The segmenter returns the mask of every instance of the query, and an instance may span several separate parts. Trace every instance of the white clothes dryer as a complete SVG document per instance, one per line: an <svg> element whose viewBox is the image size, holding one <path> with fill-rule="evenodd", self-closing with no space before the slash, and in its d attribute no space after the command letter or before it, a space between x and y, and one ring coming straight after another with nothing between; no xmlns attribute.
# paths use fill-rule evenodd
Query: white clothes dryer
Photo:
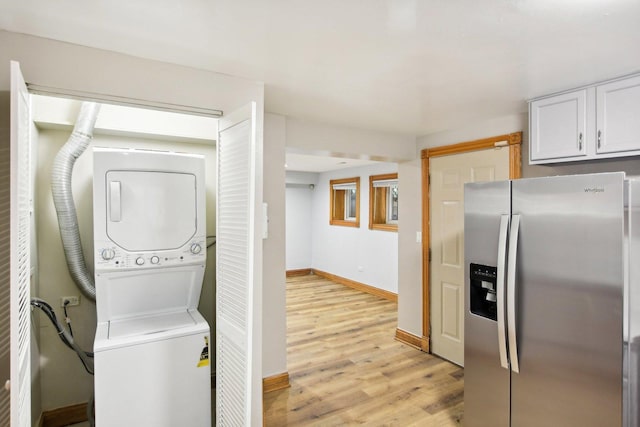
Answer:
<svg viewBox="0 0 640 427"><path fill-rule="evenodd" d="M142 426L211 426L211 386L209 357L210 327L197 310L204 274L206 255L204 158L198 155L144 150L94 148L94 251L97 313L98 323L94 345L96 426L101 427L129 425Z"/></svg>

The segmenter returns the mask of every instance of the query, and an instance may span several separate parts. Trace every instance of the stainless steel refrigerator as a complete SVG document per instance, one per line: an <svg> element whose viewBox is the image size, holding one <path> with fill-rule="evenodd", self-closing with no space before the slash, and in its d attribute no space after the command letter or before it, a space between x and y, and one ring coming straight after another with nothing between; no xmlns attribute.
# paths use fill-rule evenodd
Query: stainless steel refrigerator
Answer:
<svg viewBox="0 0 640 427"><path fill-rule="evenodd" d="M624 328L628 287L626 276L628 223L625 219L625 207L628 202L628 188L623 172L466 184L465 191L465 427L538 426L623 426L623 391L623 370L623 354L629 331ZM634 357L628 353L624 359L626 363Z"/></svg>

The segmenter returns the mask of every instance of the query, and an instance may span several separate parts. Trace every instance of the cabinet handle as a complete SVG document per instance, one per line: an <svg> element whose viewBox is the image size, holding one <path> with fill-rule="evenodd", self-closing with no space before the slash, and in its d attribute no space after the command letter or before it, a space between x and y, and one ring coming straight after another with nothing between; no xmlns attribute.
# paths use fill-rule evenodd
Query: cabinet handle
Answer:
<svg viewBox="0 0 640 427"><path fill-rule="evenodd" d="M583 137L582 131L580 134L579 132L578 145L579 151L582 151L582 147Z"/></svg>
<svg viewBox="0 0 640 427"><path fill-rule="evenodd" d="M598 149L601 148L601 137L602 133L601 130L598 130L597 135L597 145Z"/></svg>

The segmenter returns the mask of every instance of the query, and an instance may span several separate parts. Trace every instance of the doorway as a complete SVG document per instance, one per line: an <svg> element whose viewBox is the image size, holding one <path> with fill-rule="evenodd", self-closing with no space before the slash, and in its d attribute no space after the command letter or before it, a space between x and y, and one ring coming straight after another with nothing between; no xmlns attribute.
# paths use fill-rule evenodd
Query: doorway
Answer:
<svg viewBox="0 0 640 427"><path fill-rule="evenodd" d="M255 398L261 390L260 378L254 378L250 376L250 372L260 372L259 368L261 363L261 333L260 323L261 287L262 274L261 265L261 256L262 252L261 245L255 244L261 242L259 233L253 225L257 223L258 211L257 207L262 198L262 186L257 187L262 181L262 133L261 94L257 97L260 103L253 102L247 105L250 115L249 119L246 118L245 109L241 111L242 117L237 114L231 114L225 117L226 121L230 124L226 127L230 128L237 123L243 123L248 122L251 124L245 126L248 130L246 139L251 155L251 162L245 162L251 173L247 178L246 182L253 187L250 190L245 192L251 200L251 208L248 216L253 227L245 226L248 231L247 235L252 239L250 252L253 256L250 261L253 275L248 278L247 282L247 287L252 293L255 289L255 299L247 298L253 305L247 309L250 319L254 322L247 326L248 330L252 330L254 334L247 339L253 342L246 344L251 354L247 355L248 365L247 370L241 374L246 374L242 385L249 391L244 395L246 402L240 402L244 405L238 406L239 410L244 411L242 415L248 418L251 417L251 423L257 425L262 420L261 399ZM174 110L171 108L160 108L169 105L158 102L154 103L150 102L149 105L158 109L165 109ZM251 95L251 91L249 93L239 94L234 101L241 102L246 96ZM83 93L71 90L64 94L73 95L74 97L81 96ZM217 79L214 77L211 82L214 87L218 80L227 80L232 79L227 77ZM33 85L29 85L29 87L42 93L44 88ZM31 124L30 111L22 117ZM87 185L82 185L79 191L87 193ZM124 103L125 98L119 97L114 98L118 98L116 102L120 104ZM12 136L12 145L17 145L17 139ZM100 96L99 99L109 101L108 96ZM174 142L178 142L182 140L182 136L178 136ZM92 98L97 98L88 93L85 97ZM23 80L24 93L28 93ZM223 209L219 208L217 213L220 215ZM16 127L14 122L12 125L12 131ZM212 131L215 136L216 131L215 126ZM17 386L18 382L17 379L13 384ZM28 375L27 377L26 386L28 388ZM186 107L184 111L188 111L190 107ZM260 406L260 410L257 410L255 406ZM117 129L113 135L118 135ZM211 168L213 172L215 175L215 168ZM226 98L223 103L229 102ZM133 91L134 95L140 93ZM220 126L223 131L225 126ZM12 374L12 379L17 377ZM218 162L220 162L220 156L218 156ZM154 138L149 138L148 142ZM62 93L58 90L57 94ZM237 145L234 141L233 146ZM87 257L91 260L92 256ZM32 124L30 128L34 128ZM218 182L220 182L219 175ZM220 245L220 238L218 242Z"/></svg>
<svg viewBox="0 0 640 427"><path fill-rule="evenodd" d="M463 187L466 182L520 178L522 133L518 132L454 145L423 150L422 158L423 181L422 186L423 208L423 289L423 335L429 342L430 351L459 365L464 366L464 272Z"/></svg>

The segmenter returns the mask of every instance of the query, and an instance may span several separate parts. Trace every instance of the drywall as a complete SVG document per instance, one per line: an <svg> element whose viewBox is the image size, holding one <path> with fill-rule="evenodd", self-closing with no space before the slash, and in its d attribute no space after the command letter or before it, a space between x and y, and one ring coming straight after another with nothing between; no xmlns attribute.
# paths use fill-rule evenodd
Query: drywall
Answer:
<svg viewBox="0 0 640 427"><path fill-rule="evenodd" d="M312 262L311 252L312 242L312 230L310 226L312 209L312 198L314 190L307 187L294 186L296 187L287 186L286 191L286 271L311 268Z"/></svg>
<svg viewBox="0 0 640 427"><path fill-rule="evenodd" d="M70 131L40 129L38 144L38 164L36 180L36 201L39 207L36 212L40 284L39 296L47 301L59 310L60 296L81 294L70 277L62 249L56 215L51 195L50 175L52 162L58 150L68 139ZM93 158L90 150L93 146L139 148L186 152L204 155L206 164L206 185L207 231L215 230L215 217L216 151L213 145L167 142L156 140L96 135L86 152L77 159L73 174L73 190L84 253L89 269L93 272L93 200L92 196L93 174ZM45 410L86 401L92 392L93 384L92 377L85 373L76 356L62 344L48 319L40 318L41 353L43 362L41 366L42 394L42 405ZM96 322L94 303L83 297L81 304L68 310L77 342L85 349L92 348ZM199 310L211 325L215 326L214 286L215 280L215 252L209 249Z"/></svg>
<svg viewBox="0 0 640 427"><path fill-rule="evenodd" d="M617 158L613 159L576 162L560 163L545 165L528 165L529 140L527 139L523 145L523 178L562 175L624 171L630 176L640 176L640 157Z"/></svg>
<svg viewBox="0 0 640 427"><path fill-rule="evenodd" d="M291 118L287 118L286 143L288 152L340 157L360 158L388 162L406 161L415 158L415 136L392 134L323 124Z"/></svg>
<svg viewBox="0 0 640 427"><path fill-rule="evenodd" d="M0 89L9 88L9 60L15 60L20 62L26 82L48 87L135 99L187 107L195 107L205 109L218 109L228 113L252 101L258 102L258 111L263 111L263 83L221 74L122 54L88 47L5 31L0 32Z"/></svg>
<svg viewBox="0 0 640 427"><path fill-rule="evenodd" d="M369 175L398 172L397 164L382 163L370 166L346 169L319 174L318 181L313 193L311 223L312 233L312 267L316 269L395 293L397 293L398 269L398 236L396 232L373 230L368 230L369 200ZM330 201L329 183L331 179L347 178L360 176L360 228L329 225ZM398 229L403 225L402 211L399 210ZM399 199L403 198L403 188L399 185Z"/></svg>
<svg viewBox="0 0 640 427"><path fill-rule="evenodd" d="M296 171L292 171L286 170L286 183L288 187L293 186L303 186L316 185L318 180L318 173L304 172Z"/></svg>
<svg viewBox="0 0 640 427"><path fill-rule="evenodd" d="M312 254L311 250L313 237L311 221L313 197L315 192L319 174L300 172L287 172L286 177L286 271L293 270L311 268L312 264Z"/></svg>
<svg viewBox="0 0 640 427"><path fill-rule="evenodd" d="M262 324L264 340L262 349L263 361L262 378L287 372L286 357L286 311L285 244L285 117L273 114L265 114L264 133L265 148L264 159L264 200L268 207L268 238L263 241L263 319Z"/></svg>
<svg viewBox="0 0 640 427"><path fill-rule="evenodd" d="M422 336L422 243L417 238L417 234L422 231L421 178L421 159L416 159L409 162L403 162L398 164L399 185L402 191L401 196L398 200L400 217L402 226L398 228L398 328L417 336Z"/></svg>
<svg viewBox="0 0 640 427"><path fill-rule="evenodd" d="M417 139L417 147L419 151L423 149L454 144L469 141L520 131L526 132L528 124L527 114L523 113L494 118L489 120L471 123L461 128L436 133L423 136Z"/></svg>

